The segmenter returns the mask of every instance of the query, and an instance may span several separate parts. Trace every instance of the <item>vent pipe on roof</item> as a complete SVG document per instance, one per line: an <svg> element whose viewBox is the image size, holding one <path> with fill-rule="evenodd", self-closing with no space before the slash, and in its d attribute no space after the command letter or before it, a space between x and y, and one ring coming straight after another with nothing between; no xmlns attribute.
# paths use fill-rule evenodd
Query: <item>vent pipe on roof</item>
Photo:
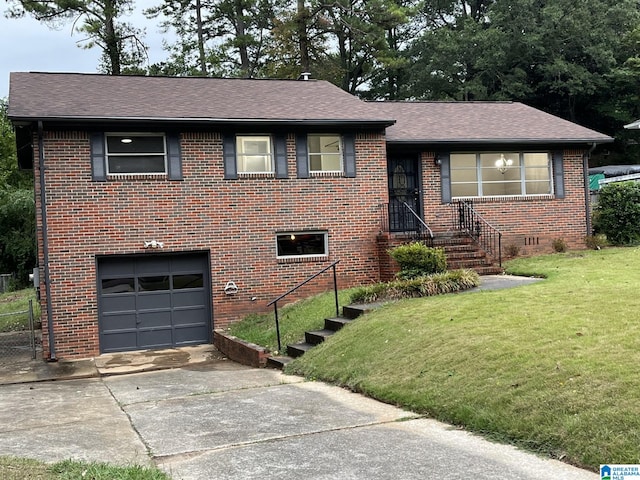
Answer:
<svg viewBox="0 0 640 480"><path fill-rule="evenodd" d="M304 73L301 73L297 80L306 81L308 81L311 77L311 73L307 72L302 72Z"/></svg>

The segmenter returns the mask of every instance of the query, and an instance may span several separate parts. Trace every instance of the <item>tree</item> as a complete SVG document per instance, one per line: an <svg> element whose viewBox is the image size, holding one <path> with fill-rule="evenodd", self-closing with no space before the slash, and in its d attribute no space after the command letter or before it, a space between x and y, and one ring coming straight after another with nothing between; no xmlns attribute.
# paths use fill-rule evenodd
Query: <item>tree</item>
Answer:
<svg viewBox="0 0 640 480"><path fill-rule="evenodd" d="M616 183L611 183L603 187L599 192L597 205L594 211L594 224L596 232L606 235L608 241L614 244L636 244L640 242L640 183L631 181Z"/></svg>
<svg viewBox="0 0 640 480"><path fill-rule="evenodd" d="M142 40L143 32L128 23L119 21L120 16L132 13L133 0L9 0L11 6L7 13L9 18L18 18L28 14L51 27L55 28L69 21L73 21L73 30L87 36L80 42L83 48L100 47L103 52L102 69L105 73L116 75L123 73L129 68L137 68L145 57L147 48Z"/></svg>
<svg viewBox="0 0 640 480"><path fill-rule="evenodd" d="M275 2L268 0L166 0L160 5L145 11L150 18L155 18L161 14L167 18L161 25L166 31L170 28L174 29L178 38L176 43L168 46L171 56L167 66L185 74L250 77L259 76L265 63L265 51L270 38L270 32L275 14Z"/></svg>
<svg viewBox="0 0 640 480"><path fill-rule="evenodd" d="M0 273L14 273L17 286L25 286L28 282L28 274L36 264L35 227L35 206L31 172L25 172L18 169L15 139L15 135L11 124L7 117L7 104L5 100L0 99Z"/></svg>

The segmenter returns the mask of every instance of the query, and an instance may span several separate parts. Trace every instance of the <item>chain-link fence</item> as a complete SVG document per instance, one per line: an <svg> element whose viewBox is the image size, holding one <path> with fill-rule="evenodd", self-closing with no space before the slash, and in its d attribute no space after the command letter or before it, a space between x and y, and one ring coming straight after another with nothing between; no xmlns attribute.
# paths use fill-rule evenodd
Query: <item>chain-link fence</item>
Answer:
<svg viewBox="0 0 640 480"><path fill-rule="evenodd" d="M31 360L36 358L36 335L34 322L33 301L30 300L27 310L5 313L0 313L0 319L3 324L7 324L11 326L8 331L0 333L0 363L5 363L26 360Z"/></svg>

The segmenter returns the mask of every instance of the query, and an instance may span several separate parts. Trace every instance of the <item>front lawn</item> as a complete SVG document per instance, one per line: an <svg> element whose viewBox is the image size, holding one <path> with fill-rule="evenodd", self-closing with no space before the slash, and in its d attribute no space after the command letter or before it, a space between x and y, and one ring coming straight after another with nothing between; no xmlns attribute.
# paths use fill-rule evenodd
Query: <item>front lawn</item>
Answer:
<svg viewBox="0 0 640 480"><path fill-rule="evenodd" d="M381 400L490 436L594 470L602 463L640 464L640 268L640 248L617 248L598 251L572 252L511 261L506 268L511 273L546 276L543 282L517 288L405 300L389 304L347 326L323 344L291 363L286 371L342 385Z"/></svg>
<svg viewBox="0 0 640 480"><path fill-rule="evenodd" d="M40 314L39 304L36 299L35 289L31 288L0 294L0 333L21 330L28 330L29 318L28 312L29 308L29 301L32 300L34 312L34 321L38 323Z"/></svg>

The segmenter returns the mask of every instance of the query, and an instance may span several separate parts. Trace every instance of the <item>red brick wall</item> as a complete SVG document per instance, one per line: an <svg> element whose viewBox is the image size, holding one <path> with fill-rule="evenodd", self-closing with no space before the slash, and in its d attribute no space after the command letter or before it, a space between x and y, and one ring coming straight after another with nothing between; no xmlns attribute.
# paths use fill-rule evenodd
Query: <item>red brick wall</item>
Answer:
<svg viewBox="0 0 640 480"><path fill-rule="evenodd" d="M585 206L583 166L583 150L564 150L564 179L565 197L561 199L550 196L542 197L513 197L506 199L474 199L474 208L491 224L503 232L502 244L504 248L513 245L519 248L520 254L525 255L553 251L552 241L561 237L570 248L585 248L584 239L587 233ZM421 155L423 177L424 207L425 222L434 230L447 230L451 225L451 207L442 203L441 194L440 167L435 165L433 153L426 152Z"/></svg>
<svg viewBox="0 0 640 480"><path fill-rule="evenodd" d="M222 141L220 134L187 132L181 135L183 181L135 177L98 182L91 181L90 151L88 133L73 132L44 132L50 280L57 357L99 355L97 301L96 255L149 254L143 247L144 242L154 239L164 243L163 253L190 251L210 251L214 328L221 328L251 312L264 310L267 302L335 260L340 260L337 270L339 287L378 281L379 270L376 240L380 225L378 205L388 202L384 134L374 133L356 135L357 178L330 177L296 179L294 135L288 135L289 179L259 178L223 179ZM275 252L276 231L327 230L329 235L329 258L316 261L278 262ZM45 288L41 284L45 356L49 356ZM301 293L306 294L326 287L331 275L327 275ZM229 280L239 287L237 295L227 296L222 289ZM38 238L40 262L43 266L42 231L39 227ZM39 194L39 170L35 165L36 190ZM41 225L39 196L37 223Z"/></svg>

